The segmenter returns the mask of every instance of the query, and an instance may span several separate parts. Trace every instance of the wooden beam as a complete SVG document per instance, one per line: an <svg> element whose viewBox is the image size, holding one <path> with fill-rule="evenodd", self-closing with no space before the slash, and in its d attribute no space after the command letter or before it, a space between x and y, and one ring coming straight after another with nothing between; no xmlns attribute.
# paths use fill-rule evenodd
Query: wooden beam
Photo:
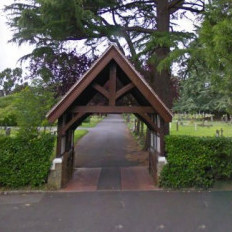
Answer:
<svg viewBox="0 0 232 232"><path fill-rule="evenodd" d="M110 97L109 100L109 105L114 106L115 106L116 96L116 74L117 68L115 63L112 63L110 67L110 71L109 86Z"/></svg>
<svg viewBox="0 0 232 232"><path fill-rule="evenodd" d="M157 126L152 120L146 113L138 113L138 114L146 124L151 129L159 133L160 133L160 128L157 127Z"/></svg>
<svg viewBox="0 0 232 232"><path fill-rule="evenodd" d="M57 138L56 153L56 157L60 157L61 155L61 148L62 144L61 146L62 140L61 142L62 138L62 128L64 124L63 121L64 123L64 116L66 115L61 116L59 119L58 117L57 130Z"/></svg>
<svg viewBox="0 0 232 232"><path fill-rule="evenodd" d="M125 106L77 106L73 108L72 112L75 113L81 112L82 113L155 113L155 111L152 107L140 106L131 106L133 107Z"/></svg>
<svg viewBox="0 0 232 232"><path fill-rule="evenodd" d="M101 94L108 99L109 99L109 92L103 87L97 84L93 84L93 88L95 89Z"/></svg>
<svg viewBox="0 0 232 232"><path fill-rule="evenodd" d="M65 125L64 127L63 125L62 131L62 135L64 135L69 128L78 120L86 114L83 112L81 112L77 114L66 124Z"/></svg>
<svg viewBox="0 0 232 232"><path fill-rule="evenodd" d="M154 92L148 84L147 84L140 78L138 78L138 75L128 63L120 56L117 56L115 53L114 58L120 68L124 71L128 78L132 81L142 94L144 97L153 107L161 116L165 121L166 122L170 122L172 119L172 114L164 104Z"/></svg>
<svg viewBox="0 0 232 232"><path fill-rule="evenodd" d="M132 83L130 83L128 84L116 92L116 100L120 97L125 94L133 88L136 86Z"/></svg>

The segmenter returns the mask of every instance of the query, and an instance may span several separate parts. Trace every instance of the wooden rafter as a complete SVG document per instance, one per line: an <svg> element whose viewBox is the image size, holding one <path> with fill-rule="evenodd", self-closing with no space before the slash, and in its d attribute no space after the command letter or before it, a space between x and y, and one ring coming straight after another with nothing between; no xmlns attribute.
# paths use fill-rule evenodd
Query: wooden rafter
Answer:
<svg viewBox="0 0 232 232"><path fill-rule="evenodd" d="M160 128L157 127L157 126L152 120L147 113L138 113L138 114L145 123L150 126L151 129L159 133L160 133Z"/></svg>
<svg viewBox="0 0 232 232"><path fill-rule="evenodd" d="M116 92L116 100L120 97L128 92L133 88L136 86L132 83L130 83L128 84Z"/></svg>
<svg viewBox="0 0 232 232"><path fill-rule="evenodd" d="M110 113L139 113L143 114L148 113L155 113L154 109L152 107L140 106L135 106L131 107L127 106L77 106L72 109L72 113Z"/></svg>
<svg viewBox="0 0 232 232"><path fill-rule="evenodd" d="M109 92L103 87L97 84L93 84L93 88L95 89L105 97L108 99L110 98Z"/></svg>
<svg viewBox="0 0 232 232"><path fill-rule="evenodd" d="M62 135L64 135L69 128L77 121L86 114L84 112L80 112L77 114L66 124L65 125L62 129Z"/></svg>

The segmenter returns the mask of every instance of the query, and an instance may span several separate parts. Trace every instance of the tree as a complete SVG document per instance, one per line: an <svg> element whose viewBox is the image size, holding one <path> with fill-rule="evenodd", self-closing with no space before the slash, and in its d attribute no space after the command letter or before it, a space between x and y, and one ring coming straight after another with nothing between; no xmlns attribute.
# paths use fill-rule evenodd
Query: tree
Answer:
<svg viewBox="0 0 232 232"><path fill-rule="evenodd" d="M218 90L222 92L225 96L227 104L227 112L231 114L232 112L232 52L231 54L232 46L232 36L231 38L232 30L232 0L214 0L207 8L205 13L205 17L201 27L199 31L199 40L202 48L201 51L204 56L208 66L212 71L211 80L215 82L217 85Z"/></svg>
<svg viewBox="0 0 232 232"><path fill-rule="evenodd" d="M186 112L191 113L196 113L200 112L211 113L216 115L225 113L227 108L227 101L223 93L218 90L213 82L211 82L210 77L205 75L204 76L205 72L202 72L202 75L195 75L193 74L186 79L180 82L180 96L178 100L174 105L173 110L180 113Z"/></svg>
<svg viewBox="0 0 232 232"><path fill-rule="evenodd" d="M12 94L13 89L21 83L23 79L22 76L22 70L21 68L17 68L13 69L8 68L0 72L0 91L2 92L2 96L5 96L10 94L11 92Z"/></svg>
<svg viewBox="0 0 232 232"><path fill-rule="evenodd" d="M232 21L232 0L213 0L208 4L204 14L204 18L201 27L198 28L196 37L189 45L187 49L183 49L177 54L171 56L176 57L181 54L180 60L181 58L185 67L182 71L182 77L187 78L182 84L182 88L181 97L175 108L177 110L196 111L200 110L209 111L214 111L232 113L232 67L232 54L231 56L232 41L231 37L232 31L231 25Z"/></svg>
<svg viewBox="0 0 232 232"><path fill-rule="evenodd" d="M0 97L0 126L17 126L16 114L14 105L15 97L16 99L16 94L11 94L13 95L9 95L2 97Z"/></svg>
<svg viewBox="0 0 232 232"><path fill-rule="evenodd" d="M32 86L28 86L19 93L18 94L14 104L15 105L17 120L18 125L21 127L21 131L28 133L31 132L35 132L37 129L37 127L49 125L45 117L46 114L50 109L54 103L54 99L53 92L52 92L45 88L42 84L37 82Z"/></svg>
<svg viewBox="0 0 232 232"><path fill-rule="evenodd" d="M66 45L68 41L74 41L85 40L86 45L88 45L93 53L98 44L106 40L117 44L120 49L124 52L129 51L136 66L139 70L142 60L149 58L151 52L156 54L158 58L158 62L169 54L169 47L167 44L157 43L151 48L146 50L146 46L149 41L153 41L158 38L161 41L160 37L165 38L169 36L170 18L175 18L178 10L190 11L194 13L198 13L202 11L204 7L204 1L198 0L171 0L140 0L136 1L114 0L98 0L94 1L90 0L32 0L25 4L18 0L14 4L7 7L6 10L13 10L13 16L9 24L15 31L12 41L20 43L27 42L34 44L38 47L46 47L57 46L60 50ZM171 98L169 93L170 81L170 72L168 68L160 72L155 69L150 77L150 81L153 87L168 106L171 107ZM172 30L170 33L175 34Z"/></svg>
<svg viewBox="0 0 232 232"><path fill-rule="evenodd" d="M51 87L57 98L58 97L64 95L70 88L89 68L94 60L89 58L85 55L78 55L75 49L72 52L64 51L61 52L56 49L52 47L41 47L37 48L29 55L30 59L29 67L30 73L28 77L31 79L34 77L39 77L43 80L46 85ZM28 56L22 58L22 60L28 58Z"/></svg>

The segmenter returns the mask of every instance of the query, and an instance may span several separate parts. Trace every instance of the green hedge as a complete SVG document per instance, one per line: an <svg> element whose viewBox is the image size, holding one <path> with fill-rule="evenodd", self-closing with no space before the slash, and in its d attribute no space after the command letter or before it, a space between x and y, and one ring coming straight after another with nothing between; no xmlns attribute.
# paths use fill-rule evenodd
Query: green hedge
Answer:
<svg viewBox="0 0 232 232"><path fill-rule="evenodd" d="M0 137L0 186L16 187L25 186L37 186L45 183L47 178L49 169L51 164L50 161L50 157L52 154L54 146L54 136L49 134L45 134L29 139L27 139L19 136L15 137Z"/></svg>
<svg viewBox="0 0 232 232"><path fill-rule="evenodd" d="M162 187L175 188L189 188L193 187L198 188L207 188L212 187L216 180L226 180L232 178L232 139L222 137L218 138L214 137L202 137L180 136L167 136L166 139L167 158L168 164L163 167L160 178L160 184Z"/></svg>

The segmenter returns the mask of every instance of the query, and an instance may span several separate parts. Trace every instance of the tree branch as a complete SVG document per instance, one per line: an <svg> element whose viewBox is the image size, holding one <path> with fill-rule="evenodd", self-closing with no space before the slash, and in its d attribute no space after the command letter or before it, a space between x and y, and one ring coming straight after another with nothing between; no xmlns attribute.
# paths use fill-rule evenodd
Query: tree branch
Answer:
<svg viewBox="0 0 232 232"><path fill-rule="evenodd" d="M136 1L125 4L119 4L116 6L115 7L104 10L99 11L98 13L100 14L104 14L109 12L113 10L118 10L123 8L126 9L137 6L140 4L143 5L150 3L153 4L155 3L156 5L156 1L152 0L146 0L148 1L140 0L140 1Z"/></svg>

